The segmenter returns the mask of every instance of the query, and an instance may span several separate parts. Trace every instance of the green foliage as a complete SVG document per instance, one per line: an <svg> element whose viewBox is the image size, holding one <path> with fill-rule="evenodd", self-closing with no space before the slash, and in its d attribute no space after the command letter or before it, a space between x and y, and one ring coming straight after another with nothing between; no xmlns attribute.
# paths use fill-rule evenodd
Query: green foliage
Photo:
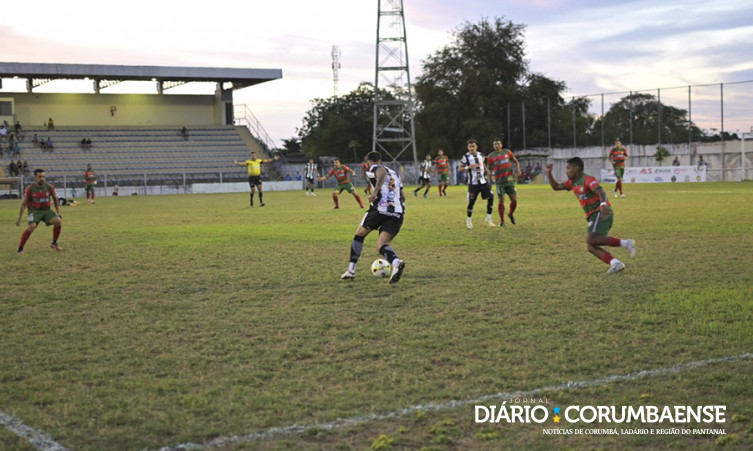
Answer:
<svg viewBox="0 0 753 451"><path fill-rule="evenodd" d="M312 107L306 114L303 120L303 125L299 131L302 151L309 157L334 156L349 161L353 156L353 142L361 151L361 155L357 155L360 160L365 154L365 149L371 149L373 131L374 93L373 84L363 83L356 89L345 95L322 99L318 98L312 101Z"/></svg>
<svg viewBox="0 0 753 451"><path fill-rule="evenodd" d="M555 81L529 71L524 49L525 45L523 35L525 27L500 18L492 20L483 19L478 23L465 22L454 34L454 41L426 58L423 63L423 69L415 84L417 100L421 107L416 115L417 141L423 153L442 147L451 158L459 157L464 151L466 138L474 137L482 143L491 143L493 138L504 135L507 128L508 104L514 104L517 111L522 100L530 103L531 113L526 116L526 130L546 130L546 98L552 99L554 109L562 106L561 92L565 89L564 83ZM520 148L524 139L520 114L512 114L510 118L516 118L516 123L511 124L513 145ZM537 102L543 104L544 109L534 107Z"/></svg>
<svg viewBox="0 0 753 451"><path fill-rule="evenodd" d="M498 429L492 426L488 426L480 429L473 435L477 438L484 441L490 441L499 439L501 436Z"/></svg>
<svg viewBox="0 0 753 451"><path fill-rule="evenodd" d="M736 445L740 440L739 434L729 434L721 436L716 439L716 445L720 447Z"/></svg>
<svg viewBox="0 0 753 451"><path fill-rule="evenodd" d="M371 445L371 449L377 451L388 450L392 449L392 446L395 440L391 437L387 435L381 435L373 441Z"/></svg>
<svg viewBox="0 0 753 451"><path fill-rule="evenodd" d="M301 144L299 139L295 137L290 138L286 139L282 139L283 145L282 153L287 155L288 154L293 154L301 152Z"/></svg>
<svg viewBox="0 0 753 451"><path fill-rule="evenodd" d="M662 146L658 146L654 154L655 159L660 163L664 160L669 156L669 152L666 148Z"/></svg>
<svg viewBox="0 0 753 451"><path fill-rule="evenodd" d="M634 93L624 97L612 105L604 117L605 142L613 142L618 139L627 140L632 130L632 144L647 145L657 143L659 138L659 126L661 126L661 142L671 143L688 142L688 114L686 110L662 103L654 95L642 93ZM690 123L692 140L699 140L703 134L700 128ZM601 119L597 119L594 124L593 129L598 132L598 143L593 140L589 144L596 145L601 143Z"/></svg>

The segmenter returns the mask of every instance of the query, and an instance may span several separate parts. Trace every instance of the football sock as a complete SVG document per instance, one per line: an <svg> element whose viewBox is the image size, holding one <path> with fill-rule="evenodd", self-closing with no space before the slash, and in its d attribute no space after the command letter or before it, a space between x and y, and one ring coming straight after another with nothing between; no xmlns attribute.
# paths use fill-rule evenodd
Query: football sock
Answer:
<svg viewBox="0 0 753 451"><path fill-rule="evenodd" d="M504 223L504 215L505 209L504 204L501 200L498 204L498 213L500 218L500 222L503 223Z"/></svg>
<svg viewBox="0 0 753 451"><path fill-rule="evenodd" d="M22 249L25 245L29 238L31 234L31 233L27 228L22 234L21 239L19 245L19 249Z"/></svg>
<svg viewBox="0 0 753 451"><path fill-rule="evenodd" d="M476 200L476 196L470 196L470 194L468 195L469 199L467 207L467 217L471 217L472 216L473 208L475 204Z"/></svg>
<svg viewBox="0 0 753 451"><path fill-rule="evenodd" d="M57 240L61 232L62 225L56 225L54 226L53 227L53 243L57 243Z"/></svg>
<svg viewBox="0 0 753 451"><path fill-rule="evenodd" d="M509 214L512 215L513 215L517 207L517 200L511 200L510 203Z"/></svg>
<svg viewBox="0 0 753 451"><path fill-rule="evenodd" d="M387 261L392 262L398 258L396 254L394 249L389 245L385 245L380 248L379 253L384 256Z"/></svg>
<svg viewBox="0 0 753 451"><path fill-rule="evenodd" d="M611 262L614 258L611 254L607 252L601 258L601 259L604 263L612 265L611 264Z"/></svg>
<svg viewBox="0 0 753 451"><path fill-rule="evenodd" d="M252 192L250 195L250 205L253 206L253 201L254 195Z"/></svg>
<svg viewBox="0 0 753 451"><path fill-rule="evenodd" d="M355 199L356 199L358 203L361 208L364 208L364 206L360 197L357 193L354 192Z"/></svg>
<svg viewBox="0 0 753 451"><path fill-rule="evenodd" d="M360 237L362 236L355 235L351 245L350 254L350 261L353 266L353 272L355 268L355 265L360 257L362 250L365 237Z"/></svg>
<svg viewBox="0 0 753 451"><path fill-rule="evenodd" d="M607 246L614 247L620 247L621 245L621 240L617 238L611 237L607 237Z"/></svg>
<svg viewBox="0 0 753 451"><path fill-rule="evenodd" d="M335 208L339 208L339 201L338 196L336 192L333 192L332 196L335 206Z"/></svg>
<svg viewBox="0 0 753 451"><path fill-rule="evenodd" d="M493 210L493 200L494 200L493 196L490 196L487 202L487 215L491 215Z"/></svg>
<svg viewBox="0 0 753 451"><path fill-rule="evenodd" d="M260 204L263 203L263 196L261 190L258 194Z"/></svg>

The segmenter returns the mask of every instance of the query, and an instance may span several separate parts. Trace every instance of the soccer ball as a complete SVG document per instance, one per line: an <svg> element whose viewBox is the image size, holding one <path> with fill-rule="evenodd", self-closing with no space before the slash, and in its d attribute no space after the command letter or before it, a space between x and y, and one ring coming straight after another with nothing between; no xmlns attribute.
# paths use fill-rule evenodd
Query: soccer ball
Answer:
<svg viewBox="0 0 753 451"><path fill-rule="evenodd" d="M372 274L376 277L381 278L389 276L391 271L391 267L390 263L383 259L376 259L372 264L371 268Z"/></svg>

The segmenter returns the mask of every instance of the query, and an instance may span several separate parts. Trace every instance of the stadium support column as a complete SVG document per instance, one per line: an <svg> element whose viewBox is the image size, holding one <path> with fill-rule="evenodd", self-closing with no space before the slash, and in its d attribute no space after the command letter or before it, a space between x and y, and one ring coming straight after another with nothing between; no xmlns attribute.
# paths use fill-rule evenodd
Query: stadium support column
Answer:
<svg viewBox="0 0 753 451"><path fill-rule="evenodd" d="M231 83L218 83L215 93L215 97L216 101L215 106L215 111L218 123L224 125L234 125L234 119L233 94Z"/></svg>
<svg viewBox="0 0 753 451"><path fill-rule="evenodd" d="M417 163L417 155L415 138L413 94L411 85L403 4L403 0L378 0L378 9L374 95L374 108L372 149L390 157L392 162L396 160L407 150L412 149L413 161Z"/></svg>

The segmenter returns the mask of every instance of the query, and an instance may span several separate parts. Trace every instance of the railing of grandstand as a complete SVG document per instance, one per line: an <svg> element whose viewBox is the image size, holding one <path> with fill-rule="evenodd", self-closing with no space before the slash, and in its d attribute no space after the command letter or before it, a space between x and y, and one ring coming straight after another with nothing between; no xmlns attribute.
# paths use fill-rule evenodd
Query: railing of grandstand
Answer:
<svg viewBox="0 0 753 451"><path fill-rule="evenodd" d="M241 104L239 105L234 105L234 116L236 125L246 126L250 130L253 135L267 146L267 150L271 150L279 148L277 144L267 132L259 120L245 104Z"/></svg>

